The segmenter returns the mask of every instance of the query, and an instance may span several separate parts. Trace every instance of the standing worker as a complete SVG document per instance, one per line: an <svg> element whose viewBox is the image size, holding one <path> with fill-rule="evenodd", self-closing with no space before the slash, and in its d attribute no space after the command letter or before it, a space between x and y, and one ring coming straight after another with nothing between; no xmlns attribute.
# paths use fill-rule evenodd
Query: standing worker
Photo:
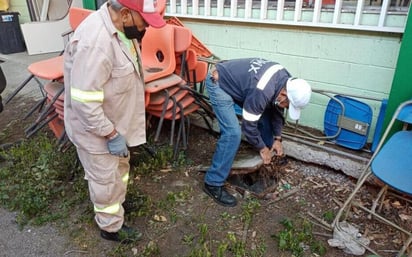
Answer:
<svg viewBox="0 0 412 257"><path fill-rule="evenodd" d="M122 204L125 200L130 167L128 146L137 146L146 143L145 124L144 84L141 56L138 41L142 40L145 30L149 25L158 28L166 24L160 14L156 12L155 2L151 0L110 0L85 19L76 30L64 52L64 79L65 89L64 112L65 129L70 139L76 147L78 156L85 171L85 178L88 182L90 198L94 206L95 220L101 231L101 235L104 239L126 243L130 243L140 238L141 234L137 230L124 225L124 209Z"/></svg>
<svg viewBox="0 0 412 257"><path fill-rule="evenodd" d="M284 125L284 108L288 108L289 117L293 120L299 119L301 109L309 103L311 92L311 87L305 80L291 77L288 71L278 63L258 58L249 58L245 59L236 59L217 63L215 67L211 69L210 73L206 80L206 86L212 106L218 120L221 134L217 144L210 168L206 172L204 179L204 191L220 205L232 207L237 205L237 199L224 189L224 183L229 175L233 162L241 141L241 131L245 136L248 142L258 150L264 164L270 164L273 152L279 156L283 155L281 132ZM242 107L242 124L241 129L234 107L235 103Z"/></svg>

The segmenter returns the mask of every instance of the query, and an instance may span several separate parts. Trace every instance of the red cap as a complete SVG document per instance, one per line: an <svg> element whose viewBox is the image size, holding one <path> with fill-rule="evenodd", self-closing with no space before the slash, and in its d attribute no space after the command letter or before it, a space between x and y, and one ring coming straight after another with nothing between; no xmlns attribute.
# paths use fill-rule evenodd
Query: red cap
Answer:
<svg viewBox="0 0 412 257"><path fill-rule="evenodd" d="M146 22L151 26L155 28L160 28L166 25L166 23L163 19L161 15L157 12L156 5L156 0L118 0L119 3L128 8L135 11L139 12L139 13Z"/></svg>

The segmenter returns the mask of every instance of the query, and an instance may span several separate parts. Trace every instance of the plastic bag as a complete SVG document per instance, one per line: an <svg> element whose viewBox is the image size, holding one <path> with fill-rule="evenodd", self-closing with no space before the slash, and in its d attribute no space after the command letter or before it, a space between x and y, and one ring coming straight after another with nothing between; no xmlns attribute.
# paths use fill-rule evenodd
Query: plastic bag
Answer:
<svg viewBox="0 0 412 257"><path fill-rule="evenodd" d="M368 246L370 242L369 238L364 238L359 232L359 230L345 221L340 222L333 232L333 239L328 239L328 244L333 247L337 247L344 250L345 253L356 255L363 255L366 249L362 245Z"/></svg>

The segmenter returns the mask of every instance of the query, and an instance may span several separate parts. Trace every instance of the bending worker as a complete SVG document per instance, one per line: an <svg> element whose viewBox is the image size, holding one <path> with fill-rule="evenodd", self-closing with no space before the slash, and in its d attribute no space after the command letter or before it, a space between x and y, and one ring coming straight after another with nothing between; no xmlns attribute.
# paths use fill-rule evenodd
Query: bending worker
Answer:
<svg viewBox="0 0 412 257"><path fill-rule="evenodd" d="M137 146L146 143L145 123L144 84L143 73L139 43L149 25L158 28L167 24L156 10L154 0L108 0L99 10L91 14L79 25L67 46L64 53L64 82L65 86L64 113L65 128L70 139L76 147L78 156L85 171L85 178L88 182L90 198L94 206L95 220L100 229L100 234L104 239L126 243L130 243L140 238L141 234L135 229L124 225L124 209L122 204L125 200L130 167L128 146Z"/></svg>
<svg viewBox="0 0 412 257"><path fill-rule="evenodd" d="M212 163L205 175L203 190L219 204L231 207L237 204L236 198L227 192L223 186L229 174L241 141L241 131L249 143L256 148L259 152L264 164L270 163L273 151L276 155L283 155L282 139L281 134L284 123L284 109L288 108L289 117L293 120L299 119L301 110L309 103L311 92L311 87L305 80L291 77L290 73L282 66L275 62L257 58L246 58L219 62L210 72L206 80L206 86L210 101L219 124L221 136L218 140L215 152L212 159ZM235 103L242 107L242 124L240 129L239 121L234 108Z"/></svg>

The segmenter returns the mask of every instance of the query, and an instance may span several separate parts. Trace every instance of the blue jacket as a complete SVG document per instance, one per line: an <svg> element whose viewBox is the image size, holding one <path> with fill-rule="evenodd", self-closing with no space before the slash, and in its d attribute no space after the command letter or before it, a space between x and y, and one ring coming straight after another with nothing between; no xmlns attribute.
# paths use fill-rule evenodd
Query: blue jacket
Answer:
<svg viewBox="0 0 412 257"><path fill-rule="evenodd" d="M274 136L280 136L284 123L283 110L274 105L275 100L282 88L286 86L286 82L291 76L287 70L279 64L275 62L257 58L248 58L244 59L237 59L221 62L215 65L219 75L219 86L233 98L234 102L243 108L242 113L243 118L242 125L242 131L249 143L258 149L263 149L265 145L258 129L258 123L265 109L269 109L270 113L272 113L271 120Z"/></svg>

